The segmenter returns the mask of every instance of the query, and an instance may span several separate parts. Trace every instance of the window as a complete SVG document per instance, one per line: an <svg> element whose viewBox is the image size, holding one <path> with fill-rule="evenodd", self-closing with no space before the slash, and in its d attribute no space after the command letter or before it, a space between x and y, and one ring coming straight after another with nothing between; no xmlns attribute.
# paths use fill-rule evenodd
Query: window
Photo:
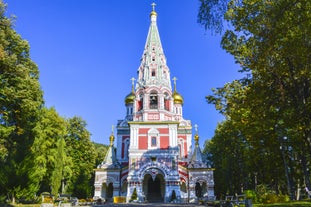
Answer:
<svg viewBox="0 0 311 207"><path fill-rule="evenodd" d="M179 138L179 144L178 142L179 152L179 156L181 159L184 158L184 140L181 138Z"/></svg>
<svg viewBox="0 0 311 207"><path fill-rule="evenodd" d="M159 131L155 128L151 128L148 132L148 148L151 149L155 149L160 147Z"/></svg>
<svg viewBox="0 0 311 207"><path fill-rule="evenodd" d="M165 95L164 100L164 106L165 110L169 111L170 109L169 95L167 93L163 94Z"/></svg>
<svg viewBox="0 0 311 207"><path fill-rule="evenodd" d="M152 147L157 146L157 138L156 137L152 137L151 140L151 146L154 146Z"/></svg>
<svg viewBox="0 0 311 207"><path fill-rule="evenodd" d="M151 75L152 76L154 77L156 75L155 70L152 70Z"/></svg>
<svg viewBox="0 0 311 207"><path fill-rule="evenodd" d="M183 181L181 185L180 189L182 192L187 193L187 190L186 183Z"/></svg>
<svg viewBox="0 0 311 207"><path fill-rule="evenodd" d="M140 96L138 103L137 101L137 111L139 111L143 109L143 96L141 93Z"/></svg>
<svg viewBox="0 0 311 207"><path fill-rule="evenodd" d="M158 97L156 93L151 93L150 96L150 109L157 109L158 107Z"/></svg>

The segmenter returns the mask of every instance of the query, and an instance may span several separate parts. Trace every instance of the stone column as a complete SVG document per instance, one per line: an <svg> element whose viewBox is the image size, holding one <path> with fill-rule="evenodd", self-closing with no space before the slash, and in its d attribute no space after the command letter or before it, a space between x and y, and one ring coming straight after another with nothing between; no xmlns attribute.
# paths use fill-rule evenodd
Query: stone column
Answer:
<svg viewBox="0 0 311 207"><path fill-rule="evenodd" d="M95 190L94 191L94 195L93 199L103 198L102 197L101 193L102 191L102 184L100 183L96 183L94 184Z"/></svg>

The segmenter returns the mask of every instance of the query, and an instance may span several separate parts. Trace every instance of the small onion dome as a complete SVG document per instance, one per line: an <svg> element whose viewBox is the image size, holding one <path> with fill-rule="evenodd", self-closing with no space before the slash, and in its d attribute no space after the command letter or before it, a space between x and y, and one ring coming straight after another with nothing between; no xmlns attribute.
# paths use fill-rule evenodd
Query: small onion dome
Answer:
<svg viewBox="0 0 311 207"><path fill-rule="evenodd" d="M133 104L135 99L135 94L133 91L125 97L125 104Z"/></svg>
<svg viewBox="0 0 311 207"><path fill-rule="evenodd" d="M155 11L151 11L150 16L150 17L153 16L157 16L157 13Z"/></svg>
<svg viewBox="0 0 311 207"><path fill-rule="evenodd" d="M110 145L114 145L113 144L115 138L113 134L111 134L109 138L110 140Z"/></svg>
<svg viewBox="0 0 311 207"><path fill-rule="evenodd" d="M194 136L195 144L198 145L199 137L199 135L197 134Z"/></svg>
<svg viewBox="0 0 311 207"><path fill-rule="evenodd" d="M183 104L183 98L178 92L174 91L173 96L175 105L176 104Z"/></svg>

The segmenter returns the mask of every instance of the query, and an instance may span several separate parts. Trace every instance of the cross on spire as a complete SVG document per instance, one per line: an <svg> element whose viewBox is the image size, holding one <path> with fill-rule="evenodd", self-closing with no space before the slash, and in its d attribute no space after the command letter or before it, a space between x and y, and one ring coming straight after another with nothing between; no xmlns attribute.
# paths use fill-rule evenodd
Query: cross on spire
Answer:
<svg viewBox="0 0 311 207"><path fill-rule="evenodd" d="M172 80L174 81L174 91L176 91L176 80L179 80L175 77L174 76Z"/></svg>
<svg viewBox="0 0 311 207"><path fill-rule="evenodd" d="M174 81L174 85L176 85L176 82L177 78L175 77L174 76L172 80Z"/></svg>
<svg viewBox="0 0 311 207"><path fill-rule="evenodd" d="M134 83L136 79L133 77L130 79L132 83L132 93L134 93Z"/></svg>
<svg viewBox="0 0 311 207"><path fill-rule="evenodd" d="M130 79L132 83L132 87L133 86L136 79L133 77Z"/></svg>
<svg viewBox="0 0 311 207"><path fill-rule="evenodd" d="M152 11L155 11L155 6L157 5L153 2L151 5L152 7Z"/></svg>
<svg viewBox="0 0 311 207"><path fill-rule="evenodd" d="M198 125L196 123L194 126L196 133L197 135L198 133Z"/></svg>
<svg viewBox="0 0 311 207"><path fill-rule="evenodd" d="M111 130L111 134L115 133L114 132L114 125L112 125Z"/></svg>

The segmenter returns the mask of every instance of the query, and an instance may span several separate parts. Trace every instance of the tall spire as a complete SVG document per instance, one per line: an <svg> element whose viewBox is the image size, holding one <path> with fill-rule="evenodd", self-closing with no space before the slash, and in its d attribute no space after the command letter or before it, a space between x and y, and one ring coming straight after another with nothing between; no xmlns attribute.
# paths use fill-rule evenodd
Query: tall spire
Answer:
<svg viewBox="0 0 311 207"><path fill-rule="evenodd" d="M141 63L138 70L138 74L137 87L147 87L153 85L164 86L171 90L170 76L170 72L168 67L166 64L166 59L163 50L157 25L157 13L155 10L155 2L152 5L152 10L150 14L150 21L151 21L147 37L143 54L141 59Z"/></svg>

